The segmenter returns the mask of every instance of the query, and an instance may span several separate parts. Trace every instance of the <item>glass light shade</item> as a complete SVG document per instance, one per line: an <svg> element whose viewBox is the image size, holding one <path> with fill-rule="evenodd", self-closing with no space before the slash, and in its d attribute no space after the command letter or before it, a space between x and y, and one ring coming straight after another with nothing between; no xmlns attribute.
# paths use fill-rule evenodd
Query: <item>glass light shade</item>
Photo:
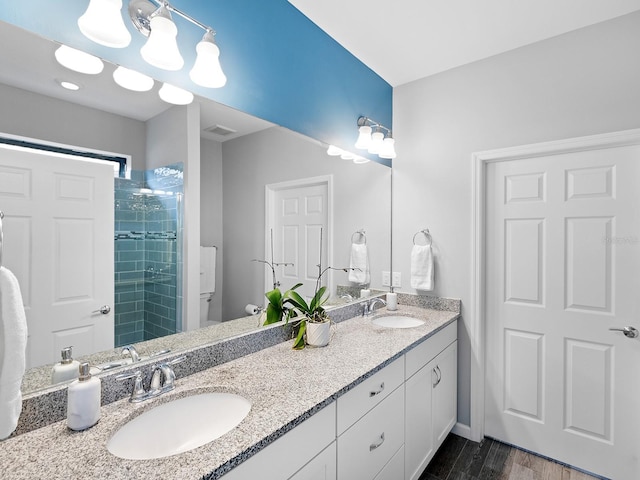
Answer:
<svg viewBox="0 0 640 480"><path fill-rule="evenodd" d="M166 102L176 105L185 105L189 104L193 101L194 97L192 93L178 87L174 86L170 84L164 83L158 92L161 99Z"/></svg>
<svg viewBox="0 0 640 480"><path fill-rule="evenodd" d="M387 137L383 139L383 144L378 154L380 158L387 159L392 159L396 158L396 154L394 145L396 141L391 137Z"/></svg>
<svg viewBox="0 0 640 480"><path fill-rule="evenodd" d="M119 65L113 73L114 80L117 84L126 89L138 92L143 92L148 91L154 86L154 80L150 77L133 70L120 66Z"/></svg>
<svg viewBox="0 0 640 480"><path fill-rule="evenodd" d="M370 160L364 157L360 156L356 156L353 160L354 163L357 164L361 164L368 163Z"/></svg>
<svg viewBox="0 0 640 480"><path fill-rule="evenodd" d="M359 135L357 140L354 146L359 149L368 149L371 143L371 134L372 130L370 126L364 125L359 127Z"/></svg>
<svg viewBox="0 0 640 480"><path fill-rule="evenodd" d="M179 51L176 39L177 35L177 27L171 19L170 15L166 7L162 6L154 14L150 22L150 28L151 32L147 41L141 49L141 54L144 60L151 65L161 69L173 71L179 70L184 66L184 61Z"/></svg>
<svg viewBox="0 0 640 480"><path fill-rule="evenodd" d="M371 135L371 142L368 148L368 152L372 154L378 154L380 151L383 145L384 134L378 130Z"/></svg>
<svg viewBox="0 0 640 480"><path fill-rule="evenodd" d="M341 159L346 160L353 160L355 157L355 155L350 152L344 151L343 151L340 156Z"/></svg>
<svg viewBox="0 0 640 480"><path fill-rule="evenodd" d="M77 22L81 32L88 38L97 43L108 47L117 48L123 48L128 46L131 41L131 35L126 27L121 14L122 0L90 0L89 6L84 14L79 18Z"/></svg>
<svg viewBox="0 0 640 480"><path fill-rule="evenodd" d="M69 47L65 45L61 45L55 52L55 58L60 64L67 68L80 73L89 74L98 74L102 72L104 65L101 59L82 51Z"/></svg>
<svg viewBox="0 0 640 480"><path fill-rule="evenodd" d="M198 85L209 88L218 88L223 87L226 83L227 79L222 70L219 60L220 51L214 40L214 36L212 32L207 32L196 46L197 57L193 67L190 73L190 78Z"/></svg>
<svg viewBox="0 0 640 480"><path fill-rule="evenodd" d="M59 80L58 81L58 82L62 88L64 88L68 90L75 91L79 90L81 87L77 84L69 81Z"/></svg>
<svg viewBox="0 0 640 480"><path fill-rule="evenodd" d="M343 150L333 145L329 145L328 149L327 150L327 154L330 156L340 156L343 152Z"/></svg>

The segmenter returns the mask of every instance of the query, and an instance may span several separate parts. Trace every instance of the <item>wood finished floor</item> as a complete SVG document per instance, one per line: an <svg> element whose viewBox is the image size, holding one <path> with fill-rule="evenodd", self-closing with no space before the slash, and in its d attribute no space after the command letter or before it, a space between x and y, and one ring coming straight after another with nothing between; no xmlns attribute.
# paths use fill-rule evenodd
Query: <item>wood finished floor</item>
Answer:
<svg viewBox="0 0 640 480"><path fill-rule="evenodd" d="M472 442L456 435L450 434L436 454L419 480L594 480L594 477L511 447L502 443L490 439L486 439L480 443Z"/></svg>

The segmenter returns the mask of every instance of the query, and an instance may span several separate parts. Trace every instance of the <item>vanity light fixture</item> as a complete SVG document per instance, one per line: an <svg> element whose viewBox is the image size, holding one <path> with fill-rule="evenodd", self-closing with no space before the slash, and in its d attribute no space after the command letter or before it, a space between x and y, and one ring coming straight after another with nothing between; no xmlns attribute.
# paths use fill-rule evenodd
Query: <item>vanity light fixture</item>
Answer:
<svg viewBox="0 0 640 480"><path fill-rule="evenodd" d="M161 99L166 102L176 105L185 105L189 104L193 101L194 97L192 93L183 89L167 83L164 83L158 92Z"/></svg>
<svg viewBox="0 0 640 480"><path fill-rule="evenodd" d="M327 154L330 156L339 156L342 154L343 150L333 145L329 145L328 149L327 150Z"/></svg>
<svg viewBox="0 0 640 480"><path fill-rule="evenodd" d="M326 153L330 156L340 156L341 159L346 160L351 160L357 164L361 164L369 162L369 159L352 153L348 151L339 148L333 145L329 145Z"/></svg>
<svg viewBox="0 0 640 480"><path fill-rule="evenodd" d="M82 33L88 38L97 43L108 47L117 48L123 48L128 46L131 41L131 35L125 25L121 14L122 0L91 0L86 11L78 20L78 25Z"/></svg>
<svg viewBox="0 0 640 480"><path fill-rule="evenodd" d="M364 157L360 156L355 156L355 159L354 157L353 162L357 164L361 164L368 163L370 160Z"/></svg>
<svg viewBox="0 0 640 480"><path fill-rule="evenodd" d="M56 80L57 82L61 87L71 91L76 91L80 89L82 87L76 83L68 81L62 80Z"/></svg>
<svg viewBox="0 0 640 480"><path fill-rule="evenodd" d="M389 159L396 158L395 145L395 140L393 139L391 130L380 123L365 116L360 116L357 122L359 133L358 138L355 144L356 148L366 150L372 154L377 154L380 158Z"/></svg>
<svg viewBox="0 0 640 480"><path fill-rule="evenodd" d="M115 82L122 87L129 90L139 92L145 92L151 90L154 84L153 78L133 70L120 66L118 66L113 73L113 77Z"/></svg>
<svg viewBox="0 0 640 480"><path fill-rule="evenodd" d="M155 67L171 71L180 70L184 64L184 59L180 53L176 39L179 31L170 14L175 13L205 31L203 38L196 46L197 56L193 67L190 72L191 79L198 85L209 88L219 88L225 85L227 80L222 70L219 59L220 51L215 42L215 31L175 7L165 0L129 0L128 12L133 25L140 33L149 38L141 49L141 55L146 62ZM122 18L122 0L91 0L85 13L78 21L79 28L86 37L100 44L117 48L128 46L131 38Z"/></svg>
<svg viewBox="0 0 640 480"><path fill-rule="evenodd" d="M102 60L92 55L65 45L61 45L55 52L55 57L59 64L69 69L80 73L93 75L101 73L104 67Z"/></svg>

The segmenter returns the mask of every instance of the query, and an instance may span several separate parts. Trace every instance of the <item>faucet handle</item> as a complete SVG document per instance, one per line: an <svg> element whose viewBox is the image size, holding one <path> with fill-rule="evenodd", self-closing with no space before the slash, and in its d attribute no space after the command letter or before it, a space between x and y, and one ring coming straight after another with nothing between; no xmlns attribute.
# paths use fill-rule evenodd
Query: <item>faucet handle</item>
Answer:
<svg viewBox="0 0 640 480"><path fill-rule="evenodd" d="M123 346L121 352L123 355L129 353L132 359L132 362L135 363L141 360L139 355L134 345L125 345L127 346Z"/></svg>
<svg viewBox="0 0 640 480"><path fill-rule="evenodd" d="M130 398L130 402L134 403L139 402L145 399L146 393L143 386L143 381L142 374L141 370L137 370L131 373L125 373L116 375L115 378L116 380L121 381L128 379L135 378L134 384Z"/></svg>
<svg viewBox="0 0 640 480"><path fill-rule="evenodd" d="M176 358L172 360L161 364L157 368L161 370L164 377L164 381L162 389L163 392L169 391L175 388L175 382L176 376L172 366L183 361L188 357L182 356Z"/></svg>

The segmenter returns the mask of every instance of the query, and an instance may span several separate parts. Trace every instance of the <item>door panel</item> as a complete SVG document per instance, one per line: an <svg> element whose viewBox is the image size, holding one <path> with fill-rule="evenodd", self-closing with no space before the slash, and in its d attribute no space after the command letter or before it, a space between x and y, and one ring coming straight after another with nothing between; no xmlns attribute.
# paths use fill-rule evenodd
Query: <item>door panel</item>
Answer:
<svg viewBox="0 0 640 480"><path fill-rule="evenodd" d="M486 280L487 358L485 429L487 435L612 479L639 478L640 415L636 400L640 397L640 382L635 381L640 360L640 338L633 339L608 329L633 325L640 329L638 292L640 264L640 195L637 184L640 179L640 146L630 146L491 163L487 168Z"/></svg>
<svg viewBox="0 0 640 480"><path fill-rule="evenodd" d="M4 231L4 263L17 277L21 286L29 330L28 353L28 367L59 361L61 348L73 345L75 356L113 348L114 325L112 312L106 315L94 312L103 305L113 305L113 227L113 167L109 162L83 160L66 156L3 146L0 150L0 209L5 212Z"/></svg>

